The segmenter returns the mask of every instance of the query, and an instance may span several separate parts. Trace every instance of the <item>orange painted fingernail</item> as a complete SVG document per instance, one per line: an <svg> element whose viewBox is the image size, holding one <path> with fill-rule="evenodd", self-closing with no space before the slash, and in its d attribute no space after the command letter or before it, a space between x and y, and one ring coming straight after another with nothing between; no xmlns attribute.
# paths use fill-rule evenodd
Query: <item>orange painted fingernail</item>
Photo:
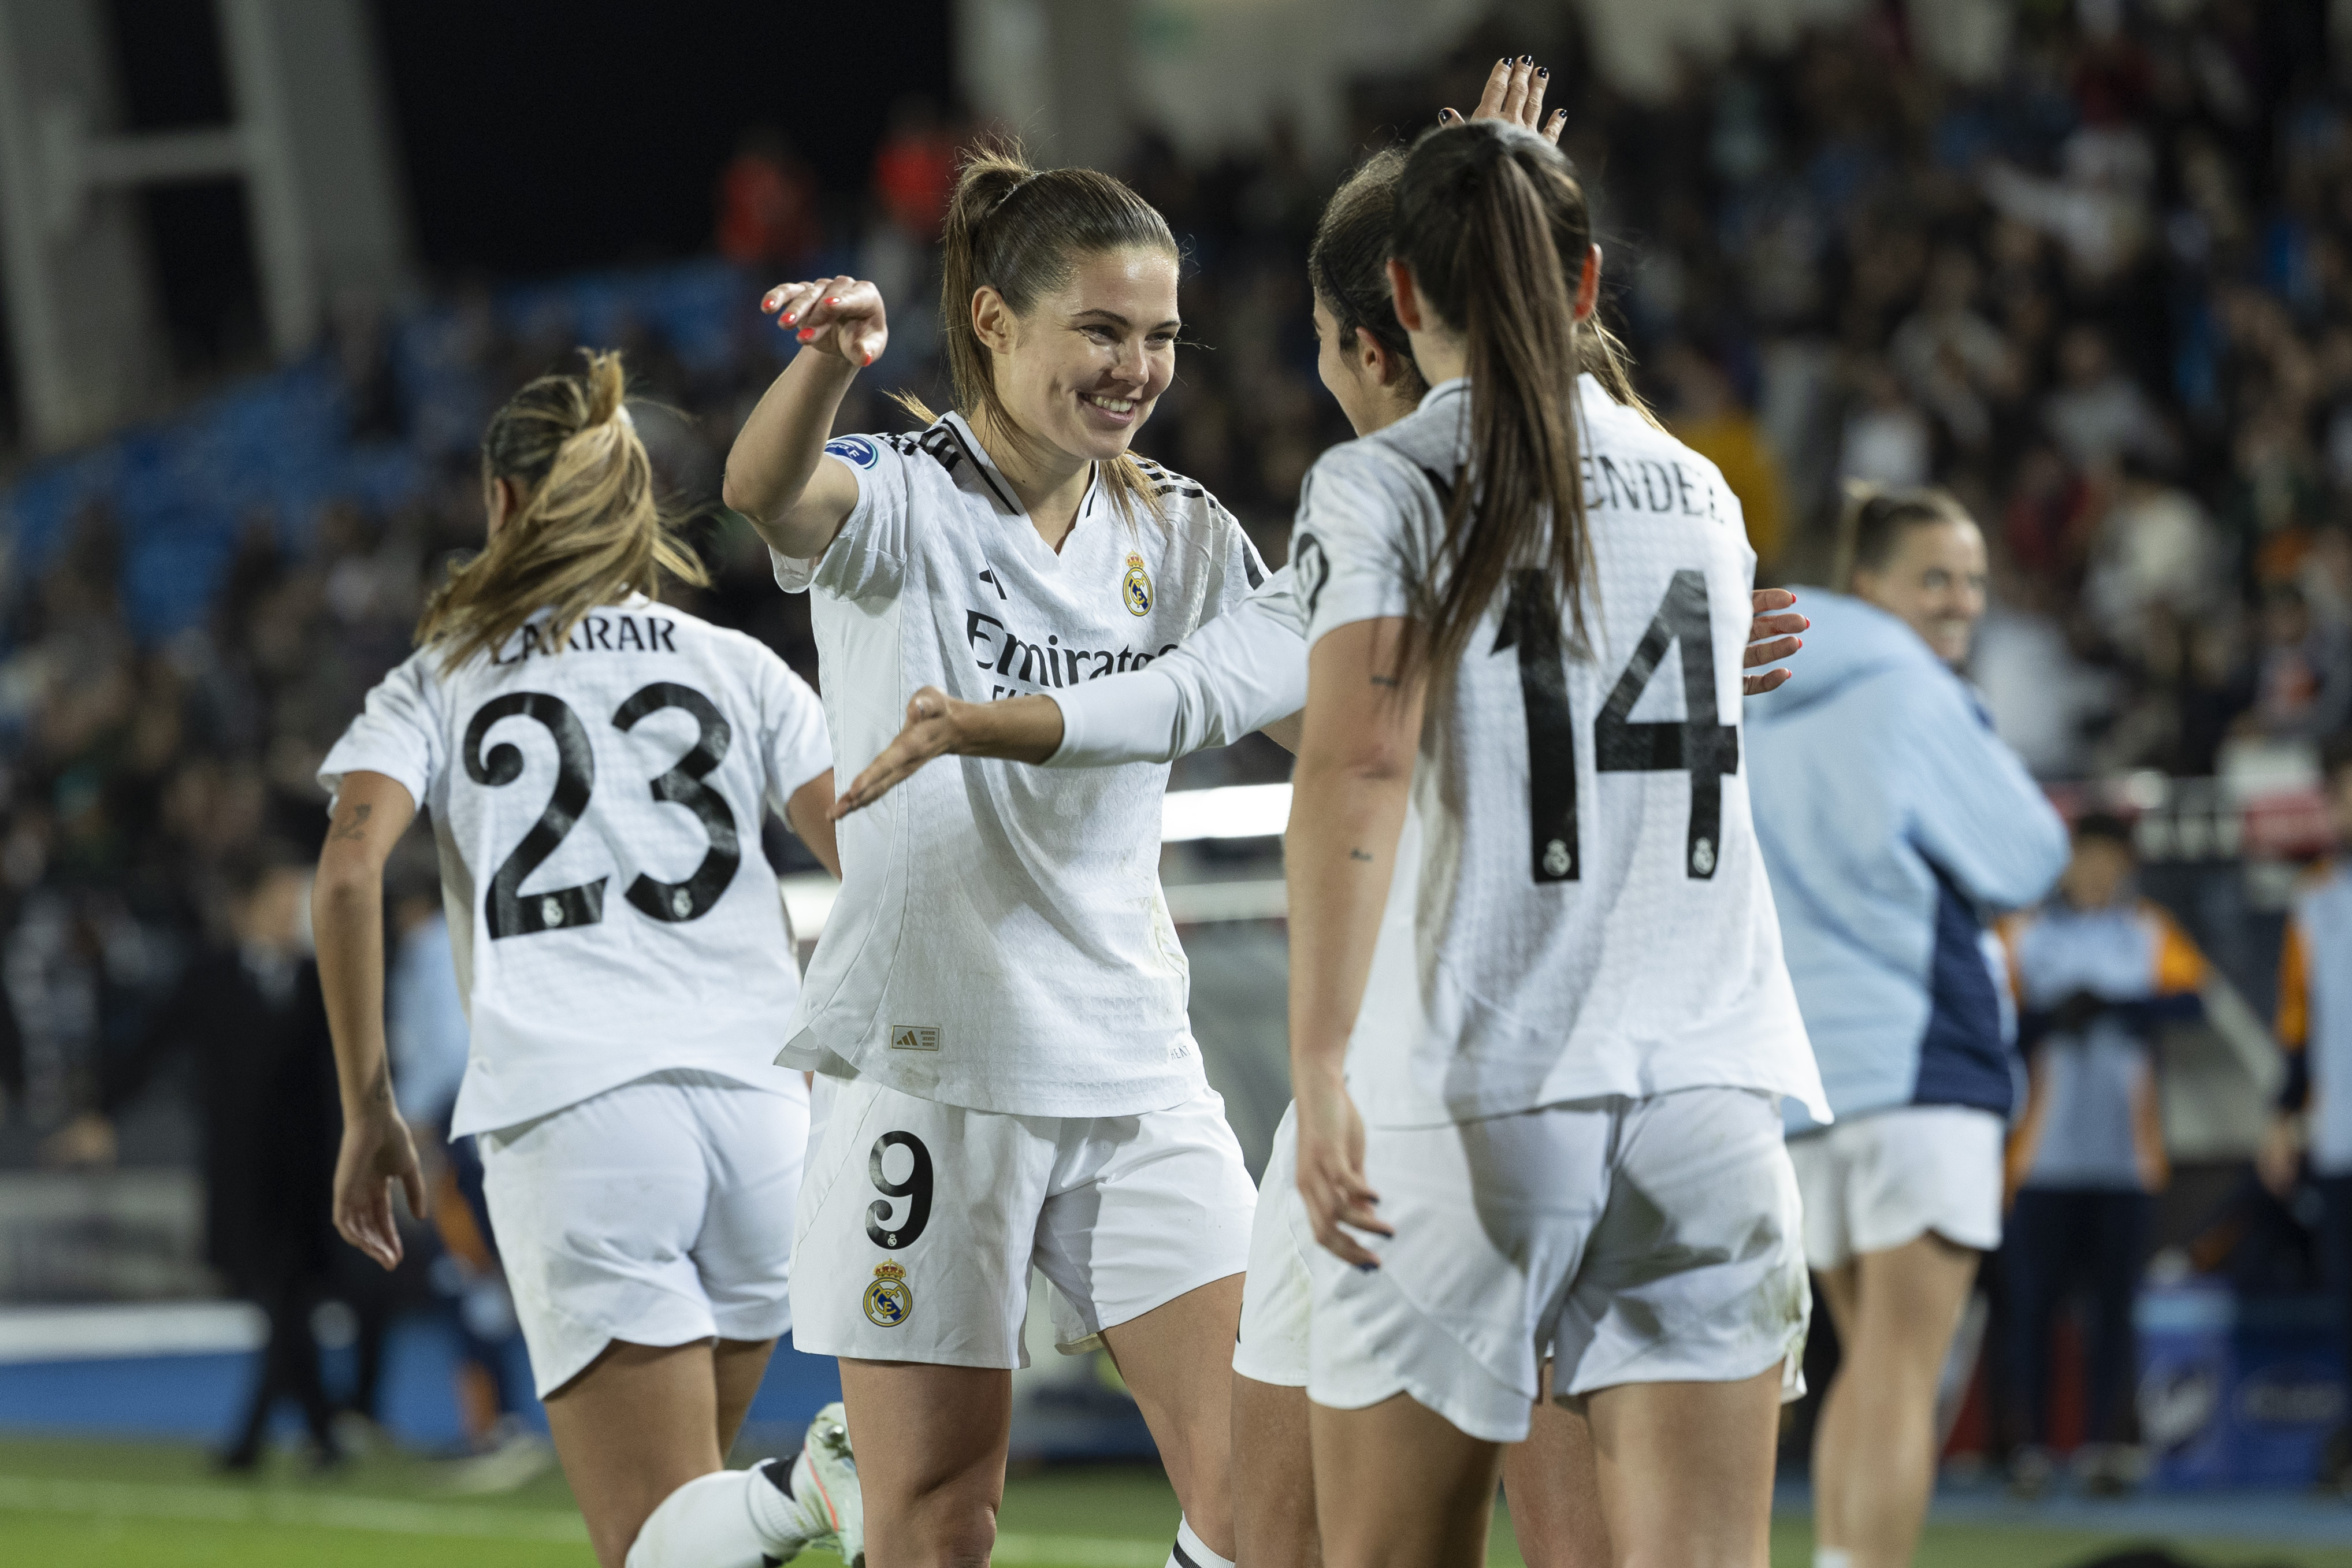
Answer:
<svg viewBox="0 0 2352 1568"><path fill-rule="evenodd" d="M802 329L796 334L799 339L803 342L811 340L814 335L814 329Z"/></svg>

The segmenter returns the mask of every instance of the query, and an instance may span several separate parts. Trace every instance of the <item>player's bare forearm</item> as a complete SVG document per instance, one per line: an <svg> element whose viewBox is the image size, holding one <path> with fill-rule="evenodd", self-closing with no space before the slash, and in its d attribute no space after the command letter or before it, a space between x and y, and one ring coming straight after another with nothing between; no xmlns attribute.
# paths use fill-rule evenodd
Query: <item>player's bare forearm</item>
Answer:
<svg viewBox="0 0 2352 1568"><path fill-rule="evenodd" d="M319 969L334 1047L347 1123L388 1111L392 1101L383 1034L383 866L415 815L415 806L404 785L382 774L357 771L345 776L313 885L313 923Z"/></svg>
<svg viewBox="0 0 2352 1568"><path fill-rule="evenodd" d="M830 769L796 789L786 804L785 823L836 879L842 877L835 825L834 775Z"/></svg>
<svg viewBox="0 0 2352 1568"><path fill-rule="evenodd" d="M738 435L728 456L721 496L726 505L746 517L772 548L787 556L803 559L821 554L857 501L856 482L843 465L828 462L823 453L842 401L858 368L838 356L803 349L769 387Z"/></svg>
<svg viewBox="0 0 2352 1568"><path fill-rule="evenodd" d="M1339 627L1318 641L1310 657L1309 689L1285 848L1290 924L1291 972L1289 1018L1295 1082L1337 1079L1367 983L1408 804L1421 725L1422 684L1402 691L1383 672L1392 668L1403 622L1388 619Z"/></svg>
<svg viewBox="0 0 2352 1568"><path fill-rule="evenodd" d="M1064 723L1060 708L1050 697L1035 695L977 703L951 700L938 689L926 687L910 699L905 728L839 795L830 812L835 820L876 802L932 759L941 755L964 755L1044 763L1063 743Z"/></svg>

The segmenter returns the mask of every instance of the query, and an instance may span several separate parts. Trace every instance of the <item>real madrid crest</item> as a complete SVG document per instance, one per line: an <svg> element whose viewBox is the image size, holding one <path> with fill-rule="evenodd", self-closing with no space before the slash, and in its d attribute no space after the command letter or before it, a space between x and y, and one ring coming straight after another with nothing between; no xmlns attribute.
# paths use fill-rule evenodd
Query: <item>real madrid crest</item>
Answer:
<svg viewBox="0 0 2352 1568"><path fill-rule="evenodd" d="M1122 598L1130 614L1139 617L1149 614L1152 602L1152 585L1140 554L1130 552L1122 585Z"/></svg>
<svg viewBox="0 0 2352 1568"><path fill-rule="evenodd" d="M862 1304L866 1316L878 1327L894 1328L905 1323L911 1311L912 1289L905 1282L905 1269L896 1262L885 1261L876 1267L874 1279L865 1291Z"/></svg>

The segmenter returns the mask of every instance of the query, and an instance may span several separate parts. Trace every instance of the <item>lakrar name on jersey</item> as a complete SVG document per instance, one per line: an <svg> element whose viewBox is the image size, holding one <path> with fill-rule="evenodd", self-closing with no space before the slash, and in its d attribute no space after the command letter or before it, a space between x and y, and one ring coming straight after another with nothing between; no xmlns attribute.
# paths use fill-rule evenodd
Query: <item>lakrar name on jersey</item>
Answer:
<svg viewBox="0 0 2352 1568"><path fill-rule="evenodd" d="M492 656L493 664L503 666L520 663L535 654L550 656L561 651L587 652L599 651L678 652L674 640L677 622L665 617L649 616L640 618L627 614L588 616L575 626L559 649L541 626L527 623L510 643Z"/></svg>
<svg viewBox="0 0 2352 1568"><path fill-rule="evenodd" d="M1713 485L1700 469L1684 461L1587 452L1580 459L1587 506L1719 519Z"/></svg>
<svg viewBox="0 0 2352 1568"><path fill-rule="evenodd" d="M1039 689L1062 689L1124 671L1139 668L1178 647L1171 642L1152 652L1121 647L1114 651L1062 645L1057 634L1051 634L1041 643L1024 638L997 616L977 609L966 610L966 632L979 669ZM992 688L991 699L1019 694L1015 689L1001 684Z"/></svg>

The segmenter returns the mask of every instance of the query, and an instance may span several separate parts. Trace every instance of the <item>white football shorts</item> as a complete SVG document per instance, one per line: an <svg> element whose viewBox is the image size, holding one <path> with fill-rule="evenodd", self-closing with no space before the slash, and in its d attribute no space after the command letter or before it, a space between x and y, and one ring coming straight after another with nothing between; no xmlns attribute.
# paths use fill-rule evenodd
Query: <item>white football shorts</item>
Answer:
<svg viewBox="0 0 2352 1568"><path fill-rule="evenodd" d="M1799 1241L1800 1212L1775 1096L1740 1089L1694 1089L1641 1100L1610 1097L1430 1128L1368 1128L1365 1173L1394 1237L1361 1237L1382 1267L1360 1271L1315 1243L1301 1203L1292 1213L1314 1285L1308 1395L1323 1406L1360 1409L1405 1392L1470 1436L1500 1443L1527 1436L1543 1347L1552 1348L1555 1397L1564 1402L1627 1383L1741 1381L1780 1366L1786 1397L1798 1393L1811 1291Z"/></svg>
<svg viewBox="0 0 2352 1568"><path fill-rule="evenodd" d="M1259 1191L1249 1247L1247 1273L1234 1366L1239 1374L1268 1384L1304 1387L1309 1381L1308 1347L1312 1299L1310 1278L1290 1215L1300 1201L1296 1185L1297 1128L1295 1105L1286 1108L1276 1132Z"/></svg>
<svg viewBox="0 0 2352 1568"><path fill-rule="evenodd" d="M2005 1123L1994 1112L1972 1107L1930 1105L1900 1107L1840 1120L1826 1129L1790 1140L1789 1146L1803 1203L1803 1240L1807 1261L1815 1269L1839 1268L1860 1254L1893 1249L1932 1231L1955 1244L1982 1251L1993 1250L2000 1242Z"/></svg>
<svg viewBox="0 0 2352 1568"><path fill-rule="evenodd" d="M755 1342L790 1331L790 1220L808 1137L808 1094L800 1074L779 1071L772 1090L699 1069L672 1069L634 1080L543 1117L479 1134L486 1194L497 1240L541 1398L574 1378L613 1341L667 1347L716 1337Z"/></svg>
<svg viewBox="0 0 2352 1568"><path fill-rule="evenodd" d="M797 1207L793 1315L798 1349L842 1357L1010 1369L1027 1364L1022 1339L1033 1266L1053 1284L1055 1343L1066 1354L1094 1349L1097 1334L1246 1267L1255 1194L1218 1094L1207 1089L1174 1108L1131 1116L1066 1118L1019 1116L957 1107L911 1096L870 1079L817 1077L811 1158Z"/></svg>

